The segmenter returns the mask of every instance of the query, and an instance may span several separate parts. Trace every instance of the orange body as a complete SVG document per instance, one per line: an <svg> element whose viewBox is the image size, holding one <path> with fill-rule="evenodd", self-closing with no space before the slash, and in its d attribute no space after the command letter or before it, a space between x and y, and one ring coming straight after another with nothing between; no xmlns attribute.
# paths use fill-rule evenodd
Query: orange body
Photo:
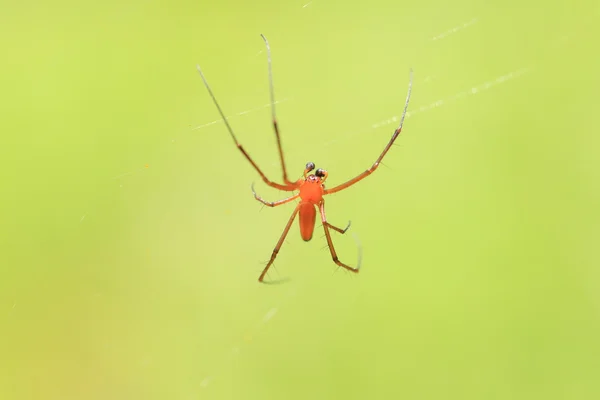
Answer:
<svg viewBox="0 0 600 400"><path fill-rule="evenodd" d="M300 230L301 236L304 241L310 241L312 237L316 219L316 209L315 205L307 202L306 203L302 202L299 211L299 218Z"/></svg>
<svg viewBox="0 0 600 400"><path fill-rule="evenodd" d="M299 212L299 220L301 237L305 241L310 241L312 237L316 219L316 207L322 200L324 188L321 179L313 175L309 175L306 180L302 180L299 187L301 202Z"/></svg>

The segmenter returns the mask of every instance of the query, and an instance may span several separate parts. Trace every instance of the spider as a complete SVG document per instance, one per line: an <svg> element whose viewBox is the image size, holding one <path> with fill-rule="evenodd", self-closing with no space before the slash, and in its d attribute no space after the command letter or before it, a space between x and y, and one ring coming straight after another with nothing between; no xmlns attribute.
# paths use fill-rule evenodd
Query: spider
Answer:
<svg viewBox="0 0 600 400"><path fill-rule="evenodd" d="M257 280L261 283L277 256L296 216L299 215L300 234L304 241L311 241L313 234L316 217L316 211L318 207L327 243L333 260L338 266L355 273L359 273L360 261L356 267L352 267L340 261L334 247L329 229L345 234L351 222L343 229L335 226L328 222L326 217L324 196L344 190L372 174L377 168L401 132L411 94L413 73L411 68L407 95L405 104L398 128L394 131L390 140L372 166L357 176L343 183L331 188L325 188L324 184L328 177L328 173L325 169L319 168L313 173L316 165L312 162L308 162L304 168L303 177L294 182L289 180L285 164L278 124L276 118L271 56L271 51L267 38L261 34L267 50L268 64L268 70L271 104L272 122L276 138L281 166L283 173L283 184L270 181L238 141L207 81L199 65L196 66L205 86L236 146L253 167L268 186L284 191L297 193L284 199L272 202L266 201L256 193L252 183L251 190L256 200L269 207L275 207L300 199L286 225L273 251L270 259Z"/></svg>

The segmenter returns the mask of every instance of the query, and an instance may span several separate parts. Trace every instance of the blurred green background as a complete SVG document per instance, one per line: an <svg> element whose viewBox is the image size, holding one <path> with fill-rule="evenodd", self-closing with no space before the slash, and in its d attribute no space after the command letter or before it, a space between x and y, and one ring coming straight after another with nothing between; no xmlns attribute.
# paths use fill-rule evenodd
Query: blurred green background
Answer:
<svg viewBox="0 0 600 400"><path fill-rule="evenodd" d="M218 2L24 2L3 5L0 17L1 70L0 171L2 190L0 245L0 399L262 399L266 398L557 399L600 399L599 137L596 133L600 63L597 55L599 6L597 2L437 1L226 1ZM406 128L380 170L357 186L328 198L328 220L339 226L351 219L365 255L360 275L335 270L318 225L313 241L304 244L295 223L270 278L291 278L285 285L260 285L256 281L294 206L263 210L250 194L250 183L269 201L286 196L265 186L234 146L194 67L200 63L242 144L273 180L281 177L270 119L266 56L260 32L271 42L278 115L290 174L297 178L308 160L329 171L329 186L342 182L371 165L391 135L404 102L410 67L416 72ZM354 265L358 253L352 236L333 235L341 259Z"/></svg>

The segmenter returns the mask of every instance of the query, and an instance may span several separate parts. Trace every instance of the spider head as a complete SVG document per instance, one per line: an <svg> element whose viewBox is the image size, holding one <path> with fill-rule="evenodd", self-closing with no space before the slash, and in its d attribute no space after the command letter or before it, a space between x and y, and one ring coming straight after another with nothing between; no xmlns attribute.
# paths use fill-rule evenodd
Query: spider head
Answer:
<svg viewBox="0 0 600 400"><path fill-rule="evenodd" d="M328 175L326 170L320 168L316 170L314 174L308 174L315 169L315 164L312 162L307 162L304 172L304 177L306 181L314 183L323 183Z"/></svg>

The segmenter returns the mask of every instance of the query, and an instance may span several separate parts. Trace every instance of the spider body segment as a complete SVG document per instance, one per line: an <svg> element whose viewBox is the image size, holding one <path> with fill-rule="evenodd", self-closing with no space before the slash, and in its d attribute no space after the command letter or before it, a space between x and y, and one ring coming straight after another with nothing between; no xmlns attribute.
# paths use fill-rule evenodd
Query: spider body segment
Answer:
<svg viewBox="0 0 600 400"><path fill-rule="evenodd" d="M316 207L323 201L324 189L324 183L326 176L326 171L319 169L316 174L308 174L314 167L314 163L308 162L304 174L304 179L299 179L298 184L299 196L301 200L299 211L299 221L301 237L305 241L310 241L313 234L316 218Z"/></svg>
<svg viewBox="0 0 600 400"><path fill-rule="evenodd" d="M282 149L278 123L276 118L274 92L272 75L270 46L265 36L261 35L267 48L272 118L272 122L277 141L278 148L283 175L283 184L269 180L266 176L238 141L199 66L197 69L236 146L249 162L268 186L284 191L297 193L284 199L272 202L266 201L255 192L253 184L251 188L256 200L269 207L274 207L300 199L286 225L273 251L269 261L259 277L259 282L263 282L264 278L279 252L295 218L299 217L300 234L304 241L310 241L313 235L318 209L332 259L338 266L358 274L360 266L360 260L356 267L352 267L340 261L335 250L329 229L331 229L343 235L349 229L350 221L344 230L331 224L326 220L324 195L335 193L351 186L373 173L377 168L401 132L411 94L412 84L412 70L411 70L407 96L400 123L380 155L371 167L355 177L330 189L325 188L324 183L328 176L328 172L320 168L311 174L316 165L312 162L307 163L302 177L295 182L289 181Z"/></svg>

